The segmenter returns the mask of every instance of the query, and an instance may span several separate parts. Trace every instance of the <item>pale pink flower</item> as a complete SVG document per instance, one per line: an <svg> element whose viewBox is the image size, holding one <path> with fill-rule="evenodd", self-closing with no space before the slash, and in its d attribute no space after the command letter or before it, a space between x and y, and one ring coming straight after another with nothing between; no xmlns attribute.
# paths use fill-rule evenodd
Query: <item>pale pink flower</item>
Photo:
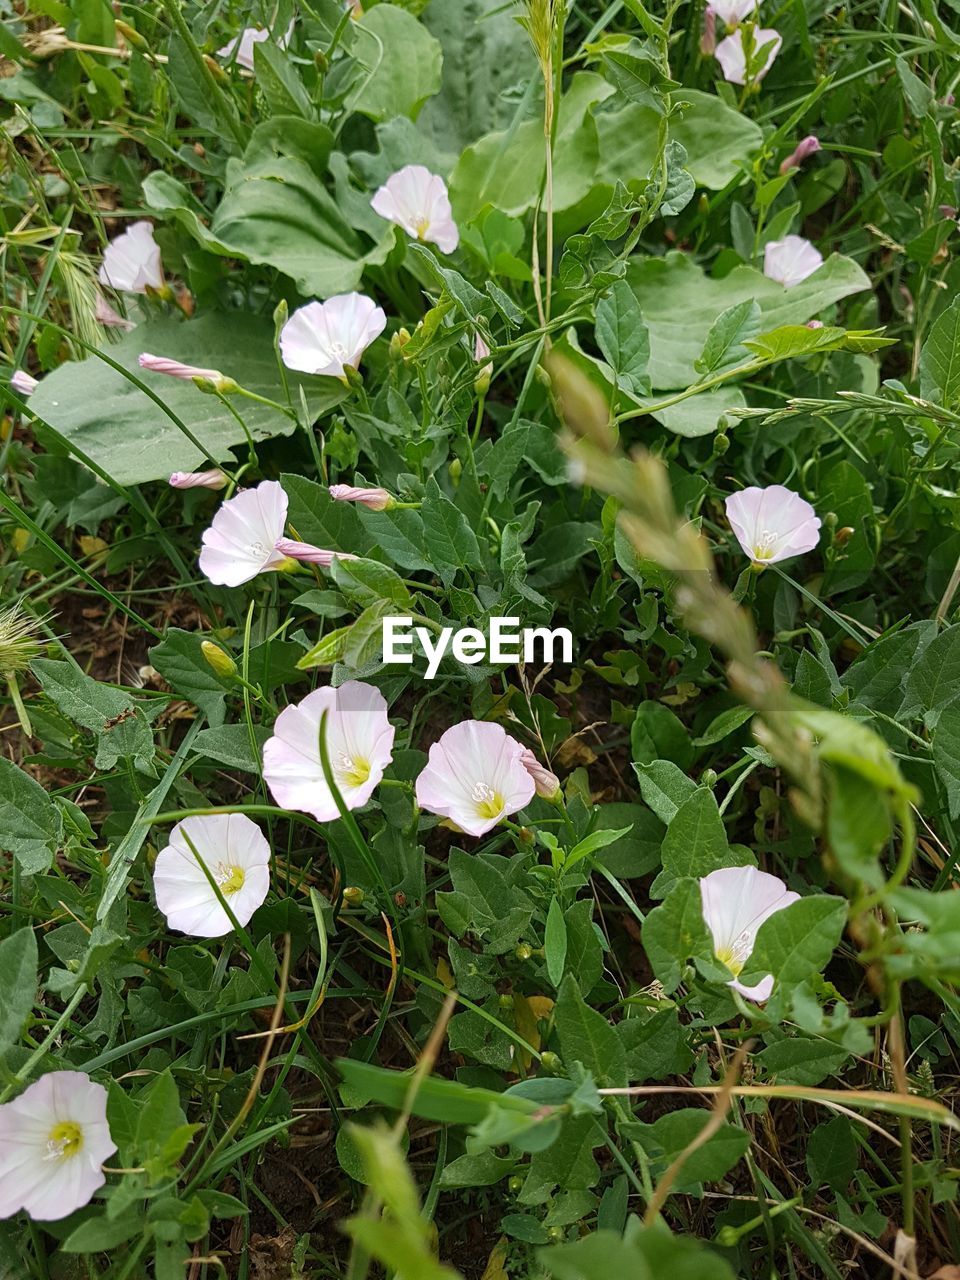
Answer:
<svg viewBox="0 0 960 1280"><path fill-rule="evenodd" d="M805 327L812 330L822 329L824 326L823 322L819 320L813 319L806 322Z"/></svg>
<svg viewBox="0 0 960 1280"><path fill-rule="evenodd" d="M521 754L521 762L534 782L537 795L546 800L553 800L557 798L561 790L561 784L556 775L541 763L533 751L525 747Z"/></svg>
<svg viewBox="0 0 960 1280"><path fill-rule="evenodd" d="M718 44L715 53L725 79L729 82L740 85L746 84L746 64L742 28L739 27ZM757 28L753 32L753 58L755 59L760 50L765 49L763 65L752 77L754 81L761 81L770 69L782 45L782 38L776 30Z"/></svg>
<svg viewBox="0 0 960 1280"><path fill-rule="evenodd" d="M236 586L249 581L261 573L279 569L285 565L287 557L276 549L276 543L283 533L288 507L288 498L281 485L274 481L264 481L255 488L243 491L223 503L214 517L211 525L202 535L203 546L199 558L200 569L211 582L217 585Z"/></svg>
<svg viewBox="0 0 960 1280"><path fill-rule="evenodd" d="M744 986L737 980L754 948L759 929L766 920L799 899L799 894L788 890L781 879L750 866L717 869L699 880L703 919L713 939L714 955L733 973L734 978L727 984L749 999L759 1002L767 1001L772 991L774 980L769 974L753 987Z"/></svg>
<svg viewBox="0 0 960 1280"><path fill-rule="evenodd" d="M366 348L384 331L387 315L367 296L355 292L333 297L323 302L312 302L296 310L282 328L280 338L281 356L286 367L305 373L343 378L348 368L357 369Z"/></svg>
<svg viewBox="0 0 960 1280"><path fill-rule="evenodd" d="M763 488L752 486L727 497L725 503L727 517L743 550L758 567L790 558L812 550L819 542L821 522L810 503L786 487L776 484Z"/></svg>
<svg viewBox="0 0 960 1280"><path fill-rule="evenodd" d="M703 28L700 43L700 51L703 56L708 57L715 55L717 41L716 36L716 14L712 6L708 5L704 11Z"/></svg>
<svg viewBox="0 0 960 1280"><path fill-rule="evenodd" d="M149 288L162 289L164 283L160 249L155 240L151 223L147 221L138 221L107 245L99 272L99 281L122 292L142 294Z"/></svg>
<svg viewBox="0 0 960 1280"><path fill-rule="evenodd" d="M804 160L821 149L819 139L814 135L809 135L798 143L793 152L783 160L778 171L782 175L787 173L793 168L799 167Z"/></svg>
<svg viewBox="0 0 960 1280"><path fill-rule="evenodd" d="M129 332L136 327L133 321L125 318L119 314L102 293L98 291L96 296L95 311L95 320L103 326L122 329Z"/></svg>
<svg viewBox="0 0 960 1280"><path fill-rule="evenodd" d="M21 369L16 369L11 376L9 385L13 390L28 398L36 389L39 385L39 381Z"/></svg>
<svg viewBox="0 0 960 1280"><path fill-rule="evenodd" d="M708 9L721 18L727 28L734 28L757 9L759 0L711 0Z"/></svg>
<svg viewBox="0 0 960 1280"><path fill-rule="evenodd" d="M215 383L226 382L224 375L218 370L188 365L174 359L142 352L138 358L139 367L150 372L162 374L184 380L199 378Z"/></svg>
<svg viewBox="0 0 960 1280"><path fill-rule="evenodd" d="M201 487L213 490L223 489L228 483L228 478L223 471L216 468L199 472L175 472L170 475L168 483L172 487L179 489L188 489Z"/></svg>
<svg viewBox="0 0 960 1280"><path fill-rule="evenodd" d="M332 775L345 806L352 811L367 803L391 761L395 730L389 720L386 700L378 688L362 682L348 681L335 689L329 686L315 690L298 704L286 707L276 719L273 734L264 745L263 776L276 803L287 809L305 812L322 822L333 821L340 816L334 796L325 779L320 752L320 720L326 712L325 744Z"/></svg>
<svg viewBox="0 0 960 1280"><path fill-rule="evenodd" d="M320 548L314 545L285 537L276 540L275 547L277 552L286 557L306 563L310 563L329 568L334 559L349 560L356 560L356 556L348 553Z"/></svg>
<svg viewBox="0 0 960 1280"><path fill-rule="evenodd" d="M328 487L328 492L331 498L337 501L355 502L373 511L381 511L389 508L394 504L394 500L388 491L382 488L373 488L355 487L343 484L336 484Z"/></svg>
<svg viewBox="0 0 960 1280"><path fill-rule="evenodd" d="M474 359L476 363L482 365L474 380L474 386L476 391L481 394L485 394L489 387L494 370L493 362L488 360L490 353L490 348L478 331L475 336L474 351Z"/></svg>
<svg viewBox="0 0 960 1280"><path fill-rule="evenodd" d="M243 813L197 815L178 823L170 833L169 843L157 856L153 876L155 899L170 928L195 937L215 938L228 934L233 926L210 883L211 876L240 926L245 925L264 901L269 891L271 850L260 828Z"/></svg>
<svg viewBox="0 0 960 1280"><path fill-rule="evenodd" d="M107 1091L82 1071L55 1071L44 1075L12 1101L0 1106L0 1219L8 1218L22 1210L38 1221L61 1220L88 1203L96 1191L106 1182L101 1164L118 1149L111 1136L106 1113Z"/></svg>
<svg viewBox="0 0 960 1280"><path fill-rule="evenodd" d="M265 28L245 28L241 34L216 51L217 56L227 61L234 60L234 52L236 64L251 72L255 69L254 52L256 44L270 39L270 30ZM275 43L282 51L289 43L292 34L294 23L291 21L285 34L279 35Z"/></svg>
<svg viewBox="0 0 960 1280"><path fill-rule="evenodd" d="M523 762L524 748L497 723L468 720L449 728L430 749L428 763L416 780L416 799L421 808L448 819L460 830L477 837L482 836L507 816L523 808L535 795L535 783Z"/></svg>
<svg viewBox="0 0 960 1280"><path fill-rule="evenodd" d="M778 241L771 241L766 244L764 255L764 274L787 288L793 287L813 274L823 264L823 258L819 251L805 238L791 234Z"/></svg>
<svg viewBox="0 0 960 1280"><path fill-rule="evenodd" d="M432 173L422 165L408 165L396 172L376 192L371 201L374 211L384 218L396 224L417 240L433 242L445 255L454 252L459 244L459 231L454 221L446 185L441 177Z"/></svg>

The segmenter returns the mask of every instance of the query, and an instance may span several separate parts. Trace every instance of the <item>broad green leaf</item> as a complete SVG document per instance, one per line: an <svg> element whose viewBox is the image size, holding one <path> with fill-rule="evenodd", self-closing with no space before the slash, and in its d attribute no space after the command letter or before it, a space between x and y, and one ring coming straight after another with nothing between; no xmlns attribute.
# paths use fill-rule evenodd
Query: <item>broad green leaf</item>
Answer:
<svg viewBox="0 0 960 1280"><path fill-rule="evenodd" d="M52 865L55 853L63 841L63 814L40 784L4 756L0 756L0 849L15 856L25 874L34 874L47 870Z"/></svg>
<svg viewBox="0 0 960 1280"><path fill-rule="evenodd" d="M377 601L387 601L395 605L402 614L412 606L410 592L398 574L388 566L377 561L363 558L339 559L333 561L329 574L346 598L365 607Z"/></svg>
<svg viewBox="0 0 960 1280"><path fill-rule="evenodd" d="M680 769L685 770L692 765L695 753L687 729L673 712L661 702L647 699L639 705L631 729L632 758L635 765L650 764L659 759L666 759L674 762Z"/></svg>
<svg viewBox="0 0 960 1280"><path fill-rule="evenodd" d="M760 307L753 298L748 298L725 309L711 325L701 355L695 362L695 369L703 376L730 366L734 366L749 358L744 341L753 337L760 331Z"/></svg>
<svg viewBox="0 0 960 1280"><path fill-rule="evenodd" d="M149 649L150 661L177 695L193 703L204 712L212 726L219 726L224 720L226 695L236 684L219 677L204 657L201 646L205 638L200 632L190 632L177 628L168 628L163 641Z"/></svg>
<svg viewBox="0 0 960 1280"><path fill-rule="evenodd" d="M597 303L595 332L597 343L620 384L636 394L646 394L650 388L646 372L649 355L649 339L635 296L625 282L619 280Z"/></svg>
<svg viewBox="0 0 960 1280"><path fill-rule="evenodd" d="M668 826L661 849L662 871L651 888L651 896L664 897L676 882L686 877L699 878L720 867L753 864L753 855L742 846L730 846L713 792L705 787L696 790L678 809Z"/></svg>
<svg viewBox="0 0 960 1280"><path fill-rule="evenodd" d="M704 348L712 326L724 310L751 298L759 305L763 330L769 331L783 325L801 325L832 304L853 293L869 288L869 279L854 261L833 254L815 273L789 290L749 266L739 266L721 279L708 277L689 255L673 251L662 257L635 260L628 268L626 279L636 296L650 335L650 378L655 389L684 388L698 380L696 362Z"/></svg>
<svg viewBox="0 0 960 1280"><path fill-rule="evenodd" d="M98 681L84 674L74 663L41 659L32 664L46 694L68 718L97 736L96 764L98 768L111 769L120 758L136 758L141 767L148 768L154 753L153 734L144 712L147 704L137 702L129 693ZM159 714L161 703L149 708L151 715Z"/></svg>
<svg viewBox="0 0 960 1280"><path fill-rule="evenodd" d="M931 328L921 351L920 365L921 389L922 396L949 409L956 408L960 397L960 299L954 298L950 306L941 313Z"/></svg>
<svg viewBox="0 0 960 1280"><path fill-rule="evenodd" d="M828 776L829 798L827 817L827 833L831 850L845 873L877 890L884 882L884 872L878 858L890 837L892 824L888 807L878 800L877 788L860 774L841 765L831 767Z"/></svg>
<svg viewBox="0 0 960 1280"><path fill-rule="evenodd" d="M343 661L346 651L349 638L354 624L327 632L320 640L299 659L298 667L303 670L310 670L316 668L332 667L337 663Z"/></svg>
<svg viewBox="0 0 960 1280"><path fill-rule="evenodd" d="M808 1172L815 1189L825 1184L835 1191L844 1192L852 1179L859 1163L859 1146L854 1137L852 1124L845 1116L839 1115L818 1125L807 1137L805 1157Z"/></svg>
<svg viewBox="0 0 960 1280"><path fill-rule="evenodd" d="M309 120L314 117L315 112L296 69L286 52L270 40L257 42L254 47L254 67L258 91L263 93L270 111L273 116L293 115Z"/></svg>
<svg viewBox="0 0 960 1280"><path fill-rule="evenodd" d="M787 1085L813 1086L829 1076L837 1074L849 1056L849 1051L827 1040L785 1037L768 1046L757 1055L757 1059L777 1083Z"/></svg>
<svg viewBox="0 0 960 1280"><path fill-rule="evenodd" d="M123 485L167 478L173 470L199 470L211 465L161 408L123 376L92 355L81 362L67 361L45 377L31 397L30 408ZM145 351L220 370L256 393L273 400L284 400L269 320L246 313L207 313L191 321L153 316L106 349L110 357L144 382L187 424L214 460L235 464L232 447L245 444L245 433L230 410L214 397L201 394L192 383L140 370L137 356ZM275 409L244 400L241 413L255 441L292 433L295 424ZM302 379L313 412L334 406L345 392L342 385L327 379ZM288 374L295 389L299 376Z"/></svg>
<svg viewBox="0 0 960 1280"><path fill-rule="evenodd" d="M540 1104L518 1095L501 1093L435 1077L428 1077L422 1081L412 1102L412 1113L426 1119L452 1124L475 1125L484 1120L491 1107L495 1106L524 1115L532 1115L538 1111ZM340 1058L334 1063L350 1090L351 1100L356 1103L376 1101L398 1111L403 1109L411 1091L412 1072L393 1071L360 1061Z"/></svg>
<svg viewBox="0 0 960 1280"><path fill-rule="evenodd" d="M643 800L665 825L669 825L679 809L698 789L697 784L670 760L658 760L634 766Z"/></svg>
<svg viewBox="0 0 960 1280"><path fill-rule="evenodd" d="M812 895L796 901L767 919L759 930L753 952L745 964L739 980L748 986L760 981L765 974L772 973L779 985L789 990L825 968L832 957L847 921L848 905L845 899L824 895Z"/></svg>
<svg viewBox="0 0 960 1280"><path fill-rule="evenodd" d="M546 922L544 947L547 972L551 982L555 987L559 986L564 973L567 950L567 935L563 911L557 898L553 898L550 903Z"/></svg>
<svg viewBox="0 0 960 1280"><path fill-rule="evenodd" d="M595 1231L573 1242L538 1250L538 1255L552 1280L596 1280L600 1277L621 1277L625 1280L693 1280L734 1280L734 1273L725 1259L700 1241L689 1237L674 1236L662 1225L638 1229L635 1221L625 1234L608 1230ZM631 4L637 4L639 0L627 0Z"/></svg>
<svg viewBox="0 0 960 1280"><path fill-rule="evenodd" d="M703 1145L688 1153L675 1184L678 1188L697 1183L718 1181L740 1160L750 1145L751 1137L745 1129L725 1122ZM637 1124L641 1143L662 1169L669 1167L675 1159L687 1150L711 1119L711 1114L707 1109L683 1108L663 1116L652 1124Z"/></svg>
<svg viewBox="0 0 960 1280"><path fill-rule="evenodd" d="M569 1071L574 1062L580 1062L592 1075L599 1086L623 1087L627 1079L625 1053L618 1036L605 1017L584 1003L576 980L568 974L561 983L554 1011L555 1023L560 1043L562 1058Z"/></svg>
<svg viewBox="0 0 960 1280"><path fill-rule="evenodd" d="M0 941L0 1057L18 1041L24 1023L31 1012L35 1000L38 976L38 949L35 935L32 927L23 927Z"/></svg>
<svg viewBox="0 0 960 1280"><path fill-rule="evenodd" d="M197 753L233 769L255 773L259 768L259 760L253 756L248 725L236 724L203 729L195 737L194 746ZM253 730L257 744L260 749L270 734L264 726L254 725Z"/></svg>
<svg viewBox="0 0 960 1280"><path fill-rule="evenodd" d="M482 567L482 560L476 535L463 512L441 491L435 479L431 477L426 484L420 515L427 544L435 567L445 579L449 580L461 569L474 570Z"/></svg>
<svg viewBox="0 0 960 1280"><path fill-rule="evenodd" d="M355 25L354 55L366 71L359 88L350 98L350 108L378 121L388 120L396 116L408 116L415 119L426 100L440 91L443 56L440 45L423 24L403 9L395 5L383 4L369 8Z"/></svg>

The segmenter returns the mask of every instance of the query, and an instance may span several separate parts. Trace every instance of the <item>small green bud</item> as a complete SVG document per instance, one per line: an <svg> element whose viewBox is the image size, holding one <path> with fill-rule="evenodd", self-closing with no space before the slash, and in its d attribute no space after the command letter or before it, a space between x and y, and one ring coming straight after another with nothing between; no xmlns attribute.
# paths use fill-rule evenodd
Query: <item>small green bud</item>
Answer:
<svg viewBox="0 0 960 1280"><path fill-rule="evenodd" d="M511 1194L515 1194L519 1192L523 1185L524 1179L519 1175L513 1174L508 1180L508 1189Z"/></svg>
<svg viewBox="0 0 960 1280"><path fill-rule="evenodd" d="M512 1009L514 1003L512 994L506 993L502 993L498 998L499 1007L504 1010Z"/></svg>
<svg viewBox="0 0 960 1280"><path fill-rule="evenodd" d="M205 660L217 675L224 679L229 679L237 675L237 666L234 660L226 651L216 644L205 639L201 644L201 651Z"/></svg>
<svg viewBox="0 0 960 1280"><path fill-rule="evenodd" d="M716 1240L717 1245L723 1248L728 1248L735 1247L739 1241L739 1233L736 1227L728 1225L721 1227L717 1235Z"/></svg>
<svg viewBox="0 0 960 1280"><path fill-rule="evenodd" d="M705 787L712 789L716 784L718 780L718 775L713 769L709 768L703 771L700 778L700 783Z"/></svg>
<svg viewBox="0 0 960 1280"><path fill-rule="evenodd" d="M360 886L348 886L344 888L342 897L344 902L351 906L359 906L365 901L365 892Z"/></svg>
<svg viewBox="0 0 960 1280"><path fill-rule="evenodd" d="M403 350L410 340L411 336L409 332L405 327L401 327L391 336L389 347L389 353L391 360L397 362L403 360Z"/></svg>
<svg viewBox="0 0 960 1280"><path fill-rule="evenodd" d="M323 50L317 49L314 55L314 59L315 65L320 73L324 74L328 71L330 64L329 58Z"/></svg>
<svg viewBox="0 0 960 1280"><path fill-rule="evenodd" d="M519 943L515 949L515 957L522 962L526 962L530 960L533 955L533 948L527 943Z"/></svg>
<svg viewBox="0 0 960 1280"><path fill-rule="evenodd" d="M122 36L126 43L140 50L145 50L149 48L148 43L145 38L130 25L122 20L116 19L114 25L118 34Z"/></svg>
<svg viewBox="0 0 960 1280"><path fill-rule="evenodd" d="M730 445L730 441L729 437L726 433L721 431L715 435L713 445L713 454L715 457L724 455L728 450Z"/></svg>
<svg viewBox="0 0 960 1280"><path fill-rule="evenodd" d="M838 518L836 513L830 510L823 518L823 527L830 530L836 529L838 522Z"/></svg>
<svg viewBox="0 0 960 1280"><path fill-rule="evenodd" d="M547 1233L550 1240L554 1242L560 1242L564 1240L565 1236L565 1229L559 1226L552 1226L547 1229Z"/></svg>
<svg viewBox="0 0 960 1280"><path fill-rule="evenodd" d="M561 1059L555 1052L547 1051L542 1054L540 1064L541 1070L550 1074L558 1074L561 1068Z"/></svg>
<svg viewBox="0 0 960 1280"><path fill-rule="evenodd" d="M456 488L459 484L462 473L462 461L458 458L454 458L449 462L448 472L452 483Z"/></svg>

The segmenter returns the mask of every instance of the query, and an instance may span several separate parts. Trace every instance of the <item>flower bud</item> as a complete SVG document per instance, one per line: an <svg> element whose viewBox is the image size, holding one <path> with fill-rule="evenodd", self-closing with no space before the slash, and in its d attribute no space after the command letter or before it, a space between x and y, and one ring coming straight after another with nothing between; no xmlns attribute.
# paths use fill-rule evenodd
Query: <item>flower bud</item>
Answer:
<svg viewBox="0 0 960 1280"><path fill-rule="evenodd" d="M721 431L715 435L713 443L713 456L718 457L722 456L728 451L730 444L729 436L725 432Z"/></svg>
<svg viewBox="0 0 960 1280"><path fill-rule="evenodd" d="M454 487L458 487L462 473L462 463L460 459L455 457L450 462L448 468L448 473Z"/></svg>
<svg viewBox="0 0 960 1280"><path fill-rule="evenodd" d="M233 658L223 649L215 643L206 640L201 643L201 651L206 661L216 674L223 679L229 679L235 677L237 673L237 665Z"/></svg>
<svg viewBox="0 0 960 1280"><path fill-rule="evenodd" d="M10 379L10 388L27 398L35 391L39 384L38 380L34 378L25 371L21 369L16 369Z"/></svg>
<svg viewBox="0 0 960 1280"><path fill-rule="evenodd" d="M226 82L228 77L224 70L216 60L208 54L202 54L203 60L207 68L218 82Z"/></svg>
<svg viewBox="0 0 960 1280"><path fill-rule="evenodd" d="M557 1054L551 1051L547 1051L542 1054L540 1062L540 1069L550 1074L558 1074L562 1065L561 1060Z"/></svg>
<svg viewBox="0 0 960 1280"><path fill-rule="evenodd" d="M712 789L716 784L718 780L718 776L714 769L708 768L701 773L700 784L705 787Z"/></svg>
<svg viewBox="0 0 960 1280"><path fill-rule="evenodd" d="M329 70L330 62L328 57L324 50L318 48L314 54L314 62L317 69L321 74L325 74Z"/></svg>
<svg viewBox="0 0 960 1280"><path fill-rule="evenodd" d="M228 483L228 477L219 469L211 469L200 472L175 472L170 475L168 482L170 486L179 489L187 489L200 487L215 490L223 489Z"/></svg>
<svg viewBox="0 0 960 1280"><path fill-rule="evenodd" d="M700 44L700 51L703 56L710 57L714 55L716 48L716 15L712 7L708 5L705 10L703 28Z"/></svg>
<svg viewBox="0 0 960 1280"><path fill-rule="evenodd" d="M837 530L834 539L835 544L841 546L845 545L854 535L856 531L855 527L846 526Z"/></svg>
<svg viewBox="0 0 960 1280"><path fill-rule="evenodd" d="M515 949L515 957L522 962L526 962L530 960L533 955L533 948L527 943L519 943Z"/></svg>
<svg viewBox="0 0 960 1280"><path fill-rule="evenodd" d="M562 797L561 785L557 776L540 763L533 751L525 748L521 754L520 761L534 782L537 795L552 803L559 803Z"/></svg>
<svg viewBox="0 0 960 1280"><path fill-rule="evenodd" d="M787 174L792 168L798 168L804 159L820 150L820 141L815 135L809 135L799 142L794 150L780 165L779 172L781 176Z"/></svg>
<svg viewBox="0 0 960 1280"><path fill-rule="evenodd" d="M474 361L480 365L483 361L482 367L476 375L474 381L474 388L478 395L485 396L489 388L493 371L493 363L487 360L490 354L490 348L478 332L475 337L474 352Z"/></svg>
<svg viewBox="0 0 960 1280"><path fill-rule="evenodd" d="M289 308L286 299L281 299L275 308L273 314L274 327L278 330L285 325L289 317Z"/></svg>
<svg viewBox="0 0 960 1280"><path fill-rule="evenodd" d="M400 327L391 337L389 347L389 355L391 360L397 362L403 360L403 351L405 347L411 339L411 335L405 327Z"/></svg>
<svg viewBox="0 0 960 1280"><path fill-rule="evenodd" d="M147 50L149 46L145 38L129 24L119 19L115 19L114 26L118 34L123 37L124 41L131 46L139 50Z"/></svg>
<svg viewBox="0 0 960 1280"><path fill-rule="evenodd" d="M344 902L351 906L361 906L365 899L365 893L363 889L358 886L348 886L344 888L342 896Z"/></svg>
<svg viewBox="0 0 960 1280"><path fill-rule="evenodd" d="M337 501L355 502L373 511L381 511L389 509L395 505L395 500L388 491L382 488L371 488L357 487L341 484L329 486L328 491L331 498Z"/></svg>
<svg viewBox="0 0 960 1280"><path fill-rule="evenodd" d="M514 1002L512 994L508 993L503 993L499 995L498 1000L499 1007L504 1010L512 1009Z"/></svg>

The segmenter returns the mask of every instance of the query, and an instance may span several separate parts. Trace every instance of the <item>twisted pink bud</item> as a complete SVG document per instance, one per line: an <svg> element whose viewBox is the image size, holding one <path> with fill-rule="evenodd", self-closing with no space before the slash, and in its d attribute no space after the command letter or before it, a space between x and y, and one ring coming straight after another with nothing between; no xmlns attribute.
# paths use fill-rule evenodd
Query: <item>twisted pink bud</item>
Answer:
<svg viewBox="0 0 960 1280"><path fill-rule="evenodd" d="M168 483L172 487L179 489L188 489L200 487L215 490L223 489L228 483L228 477L218 468L199 472L175 472L170 475Z"/></svg>
<svg viewBox="0 0 960 1280"><path fill-rule="evenodd" d="M381 511L389 508L394 504L394 500L388 491L382 488L373 488L355 487L342 484L336 484L329 487L328 492L331 498L337 501L356 502L374 511Z"/></svg>
<svg viewBox="0 0 960 1280"><path fill-rule="evenodd" d="M358 559L353 555L336 551L323 549L311 544L284 537L280 537L275 544L275 550L280 554L305 563L316 564L322 567L330 567L334 559L349 560Z"/></svg>
<svg viewBox="0 0 960 1280"><path fill-rule="evenodd" d="M800 141L793 152L781 163L779 171L781 175L788 173L791 169L799 167L804 160L821 149L819 139L814 135L809 135Z"/></svg>

